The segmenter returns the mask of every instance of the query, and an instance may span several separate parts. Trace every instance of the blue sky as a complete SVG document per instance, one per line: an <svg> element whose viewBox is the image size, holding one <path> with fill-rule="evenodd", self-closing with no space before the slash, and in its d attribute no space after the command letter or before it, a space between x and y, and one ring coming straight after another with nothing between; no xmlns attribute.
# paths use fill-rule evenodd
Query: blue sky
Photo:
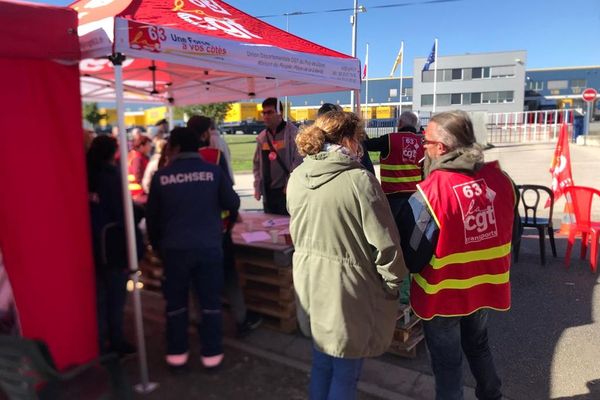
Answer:
<svg viewBox="0 0 600 400"><path fill-rule="evenodd" d="M439 56L472 53L517 50L527 50L527 68L600 65L600 0L463 0L447 3L419 4L425 0L363 0L358 3L367 7L367 12L359 14L357 56L364 61L366 43L369 43L369 78L388 76L399 48L401 39L405 41L405 76L412 74L414 57L426 57L431 49L434 37L439 37ZM347 54L351 54L351 27L349 21L350 11L331 13L322 13L289 17L289 32ZM228 0L229 4L255 16L348 8L352 8L353 0L330 0L326 1L308 0ZM286 29L286 17L280 16L263 20L282 29ZM67 6L71 0L36 0L44 3ZM401 3L411 3L407 6L392 8L374 8L370 7Z"/></svg>

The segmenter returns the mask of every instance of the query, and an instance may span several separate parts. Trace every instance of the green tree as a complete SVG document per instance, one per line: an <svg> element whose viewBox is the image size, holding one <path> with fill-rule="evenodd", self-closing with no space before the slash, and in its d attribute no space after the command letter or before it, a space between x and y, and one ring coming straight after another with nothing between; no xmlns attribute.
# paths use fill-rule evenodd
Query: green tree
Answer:
<svg viewBox="0 0 600 400"><path fill-rule="evenodd" d="M188 115L188 117L195 114L206 116L212 118L215 122L217 124L221 123L224 119L225 116L231 107L231 103L212 103L210 104L193 105L182 107L176 107L175 113L179 112L178 111Z"/></svg>
<svg viewBox="0 0 600 400"><path fill-rule="evenodd" d="M97 103L93 102L94 103L83 103L83 118L90 123L94 128L98 124L100 120L106 117L106 114L100 113L98 107Z"/></svg>

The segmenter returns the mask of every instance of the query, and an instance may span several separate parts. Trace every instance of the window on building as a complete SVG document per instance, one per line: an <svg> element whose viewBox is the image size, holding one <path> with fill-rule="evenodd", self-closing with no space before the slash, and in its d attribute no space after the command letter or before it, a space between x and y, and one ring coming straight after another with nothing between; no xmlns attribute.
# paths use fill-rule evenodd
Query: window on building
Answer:
<svg viewBox="0 0 600 400"><path fill-rule="evenodd" d="M422 71L422 82L433 82L434 80L434 72L433 70L429 70L427 71Z"/></svg>
<svg viewBox="0 0 600 400"><path fill-rule="evenodd" d="M433 105L433 96L432 94L428 94L426 95L421 95L421 106L424 106Z"/></svg>
<svg viewBox="0 0 600 400"><path fill-rule="evenodd" d="M529 90L538 91L542 91L544 88L544 81L535 81L529 80L527 83L527 89Z"/></svg>
<svg viewBox="0 0 600 400"><path fill-rule="evenodd" d="M498 103L511 103L513 102L514 92L512 91L501 91L499 92L498 93Z"/></svg>
<svg viewBox="0 0 600 400"><path fill-rule="evenodd" d="M480 104L481 102L481 92L475 92L470 94L470 100L471 104Z"/></svg>
<svg viewBox="0 0 600 400"><path fill-rule="evenodd" d="M462 94L460 93L452 93L451 96L450 103L453 105L458 105L462 104Z"/></svg>
<svg viewBox="0 0 600 400"><path fill-rule="evenodd" d="M463 69L463 80L471 80L472 78L472 68L467 68Z"/></svg>
<svg viewBox="0 0 600 400"><path fill-rule="evenodd" d="M490 78L490 67L475 67L477 68L472 68L471 71L472 79L479 79Z"/></svg>
<svg viewBox="0 0 600 400"><path fill-rule="evenodd" d="M462 69L458 68L456 68L451 70L451 79L454 80L460 80L463 78L462 73Z"/></svg>
<svg viewBox="0 0 600 400"><path fill-rule="evenodd" d="M471 103L471 93L463 93L462 96L462 104L465 105L470 105Z"/></svg>
<svg viewBox="0 0 600 400"><path fill-rule="evenodd" d="M552 89L551 91L550 89L550 94L553 95L560 95L560 89Z"/></svg>
<svg viewBox="0 0 600 400"><path fill-rule="evenodd" d="M490 68L491 79L492 78L497 78L514 77L515 71L515 67L511 65L509 66L495 66Z"/></svg>
<svg viewBox="0 0 600 400"><path fill-rule="evenodd" d="M552 80L547 82L547 86L549 90L559 89L567 89L568 87L568 81L566 80Z"/></svg>
<svg viewBox="0 0 600 400"><path fill-rule="evenodd" d="M436 104L439 106L449 106L450 104L450 94L438 94L436 97Z"/></svg>
<svg viewBox="0 0 600 400"><path fill-rule="evenodd" d="M573 87L580 87L585 88L587 84L586 80L584 79L574 79L576 80L571 80L570 86Z"/></svg>
<svg viewBox="0 0 600 400"><path fill-rule="evenodd" d="M394 88L389 90L389 97L397 97L398 95L398 89Z"/></svg>
<svg viewBox="0 0 600 400"><path fill-rule="evenodd" d="M576 79L570 81L570 86L573 94L581 94L581 93L586 87L587 83L585 79Z"/></svg>
<svg viewBox="0 0 600 400"><path fill-rule="evenodd" d="M497 92L483 92L481 98L481 103L486 104L493 103L497 102ZM490 94L494 93L496 94L495 98Z"/></svg>
<svg viewBox="0 0 600 400"><path fill-rule="evenodd" d="M413 88L403 88L404 96L413 96Z"/></svg>

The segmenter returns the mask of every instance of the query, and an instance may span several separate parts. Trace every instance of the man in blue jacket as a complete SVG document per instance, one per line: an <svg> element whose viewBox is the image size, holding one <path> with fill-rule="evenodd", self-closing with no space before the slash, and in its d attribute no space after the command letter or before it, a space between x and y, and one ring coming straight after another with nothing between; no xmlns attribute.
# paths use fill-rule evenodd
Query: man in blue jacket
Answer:
<svg viewBox="0 0 600 400"><path fill-rule="evenodd" d="M229 180L218 166L203 161L198 153L199 143L196 133L188 128L176 128L170 133L169 142L173 161L166 167L157 171L153 178L147 205L147 225L150 241L154 249L158 250L164 262L165 279L163 289L166 302L167 350L166 362L171 368L178 369L186 365L188 357L188 296L190 281L197 294L203 319L199 329L202 346L202 364L208 368L217 367L223 359L222 336L222 320L220 296L223 284L223 263L221 210L238 211L240 201Z"/></svg>

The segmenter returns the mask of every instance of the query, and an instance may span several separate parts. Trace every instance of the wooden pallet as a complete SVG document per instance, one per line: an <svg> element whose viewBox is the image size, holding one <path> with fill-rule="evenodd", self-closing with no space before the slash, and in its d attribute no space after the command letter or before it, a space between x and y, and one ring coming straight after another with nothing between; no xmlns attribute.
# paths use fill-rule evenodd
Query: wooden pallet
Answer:
<svg viewBox="0 0 600 400"><path fill-rule="evenodd" d="M240 283L243 289L247 308L252 311L261 314L266 321L266 326L284 333L291 333L297 329L296 309L291 266L285 267L277 265L267 257L259 257L248 255L237 259L236 266L240 279Z"/></svg>
<svg viewBox="0 0 600 400"><path fill-rule="evenodd" d="M280 267L268 261L260 259L243 258L236 261L236 265L242 286L246 286L246 281L258 282L278 287L289 288L293 287L292 269L289 267Z"/></svg>
<svg viewBox="0 0 600 400"><path fill-rule="evenodd" d="M421 320L417 317L408 305L400 305L398 312L398 317L393 339L389 351L390 353L404 357L411 358L415 358L417 354L417 349L418 345L424 338L423 329Z"/></svg>

